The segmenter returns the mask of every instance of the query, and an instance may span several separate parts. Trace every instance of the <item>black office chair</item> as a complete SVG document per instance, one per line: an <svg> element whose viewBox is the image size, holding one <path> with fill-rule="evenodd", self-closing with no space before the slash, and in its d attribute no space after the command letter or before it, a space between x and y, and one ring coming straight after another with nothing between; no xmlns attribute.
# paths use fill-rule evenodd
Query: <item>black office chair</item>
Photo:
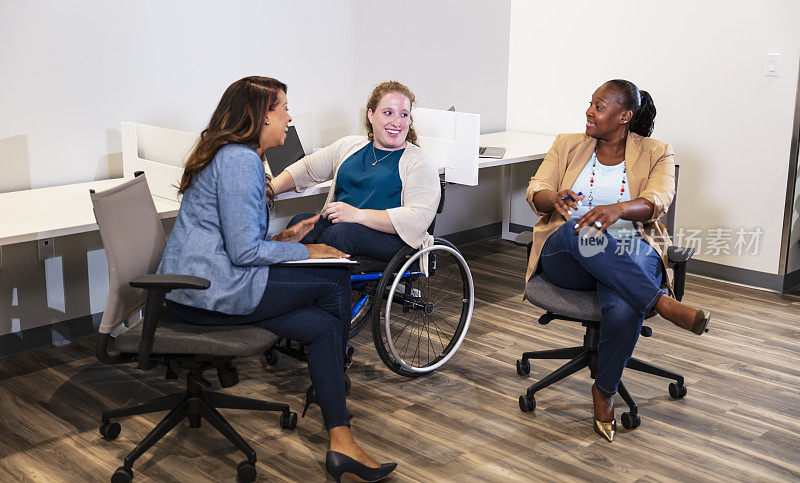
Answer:
<svg viewBox="0 0 800 483"><path fill-rule="evenodd" d="M537 321L543 326L556 319L581 323L586 329L582 346L540 351L526 352L517 361L517 374L524 377L530 373L530 359L570 359L568 362L529 387L524 395L519 396L519 407L524 412L532 412L536 406L534 394L584 368L589 368L591 377L595 377L597 370L597 350L599 339L601 319L601 309L596 292L569 290L551 284L543 273L532 275L525 288L525 298L534 305L547 311ZM687 393L683 376L631 356L625 368L675 380L668 387L670 397L681 400ZM682 300L685 285L686 263L694 253L694 248L672 247L668 248L668 258L674 268L674 293L677 300ZM622 426L630 430L642 424L637 405L624 383L620 382L618 392L629 407L629 411L621 415ZM675 165L676 196L664 217L664 222L671 237L674 233L679 166ZM649 326L643 326L641 332L642 337L650 337L653 331ZM645 318L656 316L654 309ZM532 249L529 243L528 252Z"/></svg>
<svg viewBox="0 0 800 483"><path fill-rule="evenodd" d="M283 429L295 429L298 416L286 405L208 391L212 384L203 375L206 370L216 369L221 387L231 387L240 380L232 361L237 357L258 356L277 341L277 336L266 330L250 325L216 327L185 324L172 319L163 308L165 295L173 289L208 289L210 282L202 278L180 275L154 275L167 242L144 176L141 175L114 188L101 192L90 191L96 219L107 256L110 275L109 295L101 323L95 349L96 356L102 363L113 364L136 362L141 371L165 365L167 380L178 379L174 369L185 369L187 373L187 391L151 400L144 403L102 412L101 435L108 440L114 440L120 433L120 424L111 420L122 417L164 411L170 411L161 421L124 459L124 465L118 468L112 476L112 482L131 482L133 462L184 419L188 419L191 428L199 428L204 418L246 455L246 460L238 464L237 473L239 481L255 481L256 453L216 409L223 408L281 412L280 424ZM122 323L144 308L143 320L128 327Z"/></svg>

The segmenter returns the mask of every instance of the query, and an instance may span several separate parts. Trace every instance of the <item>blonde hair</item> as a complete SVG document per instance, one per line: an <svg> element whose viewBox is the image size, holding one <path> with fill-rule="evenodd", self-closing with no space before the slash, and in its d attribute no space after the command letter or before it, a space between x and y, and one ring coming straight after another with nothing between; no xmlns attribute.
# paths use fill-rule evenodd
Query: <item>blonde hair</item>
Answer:
<svg viewBox="0 0 800 483"><path fill-rule="evenodd" d="M374 139L373 127L368 114L370 110L374 113L381 99L387 94L395 92L403 95L409 99L412 109L415 102L415 96L408 87L401 83L396 81L386 81L377 85L373 90L367 102L364 121L364 125L367 131L367 136L371 143ZM413 126L413 119L412 117L406 138L407 141L418 146L418 138Z"/></svg>

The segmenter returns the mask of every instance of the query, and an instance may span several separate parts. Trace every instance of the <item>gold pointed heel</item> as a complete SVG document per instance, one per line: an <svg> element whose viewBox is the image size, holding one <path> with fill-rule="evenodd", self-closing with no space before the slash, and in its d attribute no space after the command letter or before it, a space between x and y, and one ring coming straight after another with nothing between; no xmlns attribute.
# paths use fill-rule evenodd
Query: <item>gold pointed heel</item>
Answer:
<svg viewBox="0 0 800 483"><path fill-rule="evenodd" d="M616 419L614 419L610 422L601 422L593 418L594 426L594 431L608 441L612 442L616 433Z"/></svg>
<svg viewBox="0 0 800 483"><path fill-rule="evenodd" d="M698 310L691 330L694 334L701 335L704 333L709 331L707 327L711 317L711 313L706 313L702 310Z"/></svg>

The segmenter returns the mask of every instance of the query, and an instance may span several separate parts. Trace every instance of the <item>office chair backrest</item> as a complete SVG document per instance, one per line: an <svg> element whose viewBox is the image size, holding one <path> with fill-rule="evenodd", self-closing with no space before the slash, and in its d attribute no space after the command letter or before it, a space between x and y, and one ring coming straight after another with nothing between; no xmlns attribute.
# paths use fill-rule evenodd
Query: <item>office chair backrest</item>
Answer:
<svg viewBox="0 0 800 483"><path fill-rule="evenodd" d="M109 295L99 330L100 334L108 334L145 304L145 290L130 287L129 282L139 276L155 272L160 262L166 243L166 237L144 175L143 174L110 190L90 193L98 226L107 257L109 270Z"/></svg>
<svg viewBox="0 0 800 483"><path fill-rule="evenodd" d="M678 191L679 171L679 165L675 164L675 194L671 203L667 211L663 217L663 222L666 227L668 233L670 237L674 239L674 234L676 218L677 196Z"/></svg>
<svg viewBox="0 0 800 483"><path fill-rule="evenodd" d="M445 193L446 181L440 178L440 200L437 209L436 214L441 214L443 210L444 206L445 198ZM427 231L430 235L433 235L436 221L436 216L435 216L429 227Z"/></svg>

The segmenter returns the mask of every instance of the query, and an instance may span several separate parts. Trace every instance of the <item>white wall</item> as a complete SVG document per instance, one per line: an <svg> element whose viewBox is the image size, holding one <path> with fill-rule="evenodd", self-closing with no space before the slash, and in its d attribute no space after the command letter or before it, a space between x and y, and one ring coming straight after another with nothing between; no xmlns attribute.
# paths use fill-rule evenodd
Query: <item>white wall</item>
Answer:
<svg viewBox="0 0 800 483"><path fill-rule="evenodd" d="M584 111L593 91L608 78L627 78L652 94L658 111L653 137L672 143L682 172L678 208L678 225L705 230L717 227L752 229L759 226L765 233L756 256L708 255L703 248L697 259L774 274L778 274L780 243L800 51L798 28L800 2L789 0L767 0L759 3L722 1L574 0L555 2L512 1L507 129L551 132L582 132L585 120ZM764 57L767 52L782 53L782 77L764 77Z"/></svg>
<svg viewBox="0 0 800 483"><path fill-rule="evenodd" d="M393 79L403 82L414 91L419 106L437 109L446 109L454 105L457 111L481 114L481 133L505 130L508 63L510 0L485 1L481 0L410 0L402 2L402 16L398 16L398 3L384 1L358 0L355 23L359 26L355 49L357 60L355 87L362 97L361 107L374 85L384 80ZM500 221L500 176L498 168L479 172L479 187L448 185L444 213L437 218L436 234L445 234L479 227ZM358 112L363 116L363 106Z"/></svg>
<svg viewBox="0 0 800 483"><path fill-rule="evenodd" d="M290 109L301 122L313 116L314 146L351 131L358 125L351 107L356 100L351 90L356 69L353 37L355 29L353 1L323 2L242 1L231 4L218 2L178 1L174 2L68 1L3 2L0 12L0 63L3 73L0 94L0 140L21 135L28 137L31 187L37 187L121 176L120 121L134 121L194 132L202 130L225 87L238 78L253 74L273 76L289 84Z"/></svg>
<svg viewBox="0 0 800 483"><path fill-rule="evenodd" d="M0 0L0 192L122 176L120 122L131 121L198 133L207 122L224 89L237 78L252 74L273 76L287 83L290 109L307 152L345 135L362 132L361 117L367 97L375 83L392 77L406 83L416 92L420 106L439 108L455 105L461 111L481 113L483 131L505 129L510 1L410 1L403 4L357 0L287 2L250 0L225 3L214 1L77 1L45 0L34 2ZM0 335L101 311L107 289L107 269L99 257L97 233L57 239L55 260L39 262L35 242L4 247L4 263L0 271ZM459 231L499 221L499 178L495 170L483 174L480 188L448 189L447 213L437 225L437 234ZM317 210L325 198L320 196L277 204L274 224L285 223L292 214Z"/></svg>

